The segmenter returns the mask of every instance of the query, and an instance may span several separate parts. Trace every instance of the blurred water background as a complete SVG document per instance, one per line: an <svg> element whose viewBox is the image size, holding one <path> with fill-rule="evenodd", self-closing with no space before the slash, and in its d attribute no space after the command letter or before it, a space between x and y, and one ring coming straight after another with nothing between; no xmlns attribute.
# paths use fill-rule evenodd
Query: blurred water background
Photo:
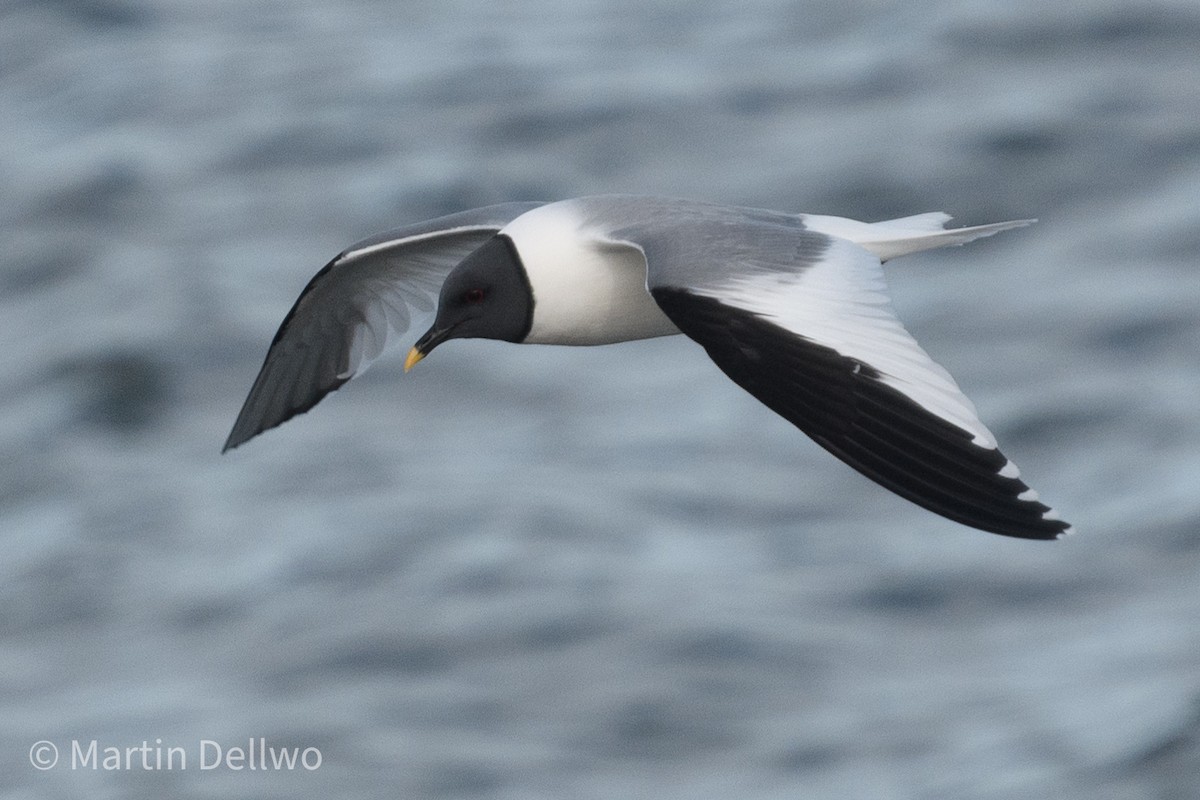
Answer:
<svg viewBox="0 0 1200 800"><path fill-rule="evenodd" d="M10 0L0 10L0 798L947 798L1200 798L1200 8L1194 0L938 1L428 1ZM403 376L396 352L307 415L224 457L217 454L281 317L312 274L350 241L402 223L492 202L614 192L660 194L871 219L945 209L962 225L1036 216L1040 225L958 249L909 257L887 266L899 315L959 381L1030 482L1079 529L1060 544L1008 540L957 526L901 501L845 468L732 384L685 338L580 350L459 341ZM319 770L198 769L200 739L237 747L261 736L271 745L320 749ZM187 770L68 768L70 741L186 747ZM43 772L28 762L34 741L54 742L64 760Z"/></svg>

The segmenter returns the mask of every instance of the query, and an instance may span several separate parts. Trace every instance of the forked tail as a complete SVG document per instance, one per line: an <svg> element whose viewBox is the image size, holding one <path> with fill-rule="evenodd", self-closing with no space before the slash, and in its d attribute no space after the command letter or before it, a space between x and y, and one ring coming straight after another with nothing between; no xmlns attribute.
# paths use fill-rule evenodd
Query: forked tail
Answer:
<svg viewBox="0 0 1200 800"><path fill-rule="evenodd" d="M942 226L952 218L943 212L932 212L873 223L866 223L841 217L805 214L800 216L809 229L855 242L885 261L903 255L946 246L959 245L1003 231L1026 226L1037 221L1032 219L1011 221L947 230Z"/></svg>

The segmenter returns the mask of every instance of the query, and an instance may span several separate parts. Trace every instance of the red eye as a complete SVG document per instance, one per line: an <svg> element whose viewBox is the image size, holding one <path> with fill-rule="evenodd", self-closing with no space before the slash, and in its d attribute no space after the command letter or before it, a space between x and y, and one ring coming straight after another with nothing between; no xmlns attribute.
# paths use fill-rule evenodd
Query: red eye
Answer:
<svg viewBox="0 0 1200 800"><path fill-rule="evenodd" d="M465 291L464 298L465 302L469 304L477 304L483 301L485 294L482 288L473 288Z"/></svg>

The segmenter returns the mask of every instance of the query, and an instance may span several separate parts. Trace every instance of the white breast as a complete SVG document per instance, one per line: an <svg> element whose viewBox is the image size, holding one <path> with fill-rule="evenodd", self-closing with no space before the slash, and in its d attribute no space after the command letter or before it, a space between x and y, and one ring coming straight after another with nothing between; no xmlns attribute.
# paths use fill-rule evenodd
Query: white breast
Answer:
<svg viewBox="0 0 1200 800"><path fill-rule="evenodd" d="M533 321L525 343L598 345L680 333L647 292L645 258L640 250L630 245L607 243L596 233L585 230L571 200L536 208L513 221L500 232L511 238L528 275L534 299Z"/></svg>

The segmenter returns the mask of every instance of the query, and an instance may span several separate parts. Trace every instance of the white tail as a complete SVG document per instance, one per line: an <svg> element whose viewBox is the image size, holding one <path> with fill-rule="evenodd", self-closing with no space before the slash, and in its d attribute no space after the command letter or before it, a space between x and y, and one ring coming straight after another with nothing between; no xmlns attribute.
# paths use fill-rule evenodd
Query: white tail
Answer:
<svg viewBox="0 0 1200 800"><path fill-rule="evenodd" d="M943 212L933 212L873 223L866 223L841 217L805 214L800 215L807 228L856 243L884 261L908 254L950 245L959 245L1003 231L1033 224L1036 220L1019 220L947 230L942 227L952 218Z"/></svg>

